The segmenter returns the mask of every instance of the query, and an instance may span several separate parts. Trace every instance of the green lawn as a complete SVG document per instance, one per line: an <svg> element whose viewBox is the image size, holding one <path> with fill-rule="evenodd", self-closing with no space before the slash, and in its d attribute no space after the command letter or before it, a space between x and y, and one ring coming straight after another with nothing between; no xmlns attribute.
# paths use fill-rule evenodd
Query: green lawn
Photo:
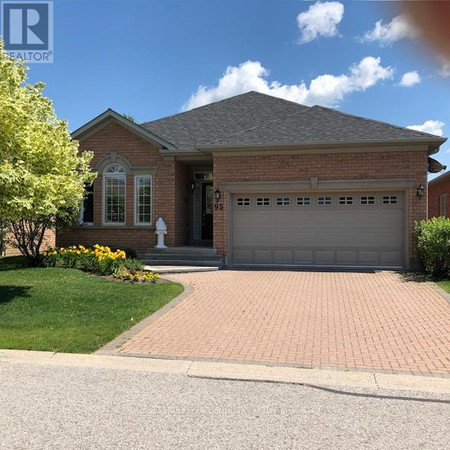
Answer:
<svg viewBox="0 0 450 450"><path fill-rule="evenodd" d="M437 284L446 291L450 293L450 280L446 280L442 281L438 281Z"/></svg>
<svg viewBox="0 0 450 450"><path fill-rule="evenodd" d="M52 268L26 267L23 259L19 257L0 258L0 348L56 351L60 352L91 353L167 303L183 291L183 287L177 283L134 284L103 279L77 270Z"/></svg>

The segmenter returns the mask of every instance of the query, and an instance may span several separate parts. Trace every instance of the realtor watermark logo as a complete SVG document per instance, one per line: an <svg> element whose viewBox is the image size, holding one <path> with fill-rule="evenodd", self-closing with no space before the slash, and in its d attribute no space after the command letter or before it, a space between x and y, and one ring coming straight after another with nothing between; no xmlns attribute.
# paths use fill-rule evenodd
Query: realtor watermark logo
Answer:
<svg viewBox="0 0 450 450"><path fill-rule="evenodd" d="M53 1L47 1L24 2L14 1L1 1L1 33L3 36L6 52L12 57L25 59L28 63L53 63Z"/></svg>

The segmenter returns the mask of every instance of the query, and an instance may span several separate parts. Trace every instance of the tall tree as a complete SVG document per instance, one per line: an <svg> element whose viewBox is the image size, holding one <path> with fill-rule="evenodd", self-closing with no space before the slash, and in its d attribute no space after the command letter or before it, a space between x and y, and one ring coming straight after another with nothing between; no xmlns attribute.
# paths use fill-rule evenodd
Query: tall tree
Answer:
<svg viewBox="0 0 450 450"><path fill-rule="evenodd" d="M6 223L12 232L22 255L38 260L45 230L70 222L76 218L84 195L85 184L92 182L96 175L91 172L89 163L93 156L91 152L78 152L78 142L72 139L66 121L57 118L51 100L43 96L44 83L28 84L26 74L28 69L23 61L14 59L5 53L2 40L0 43L0 222Z"/></svg>

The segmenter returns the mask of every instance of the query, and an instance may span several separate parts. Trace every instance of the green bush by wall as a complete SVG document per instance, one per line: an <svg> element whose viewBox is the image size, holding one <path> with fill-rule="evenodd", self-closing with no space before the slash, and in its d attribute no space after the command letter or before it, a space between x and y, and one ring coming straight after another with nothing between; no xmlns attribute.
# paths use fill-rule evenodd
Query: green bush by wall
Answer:
<svg viewBox="0 0 450 450"><path fill-rule="evenodd" d="M421 262L425 271L437 277L447 277L450 273L450 219L443 217L433 218L416 223L415 230L418 241L418 251Z"/></svg>

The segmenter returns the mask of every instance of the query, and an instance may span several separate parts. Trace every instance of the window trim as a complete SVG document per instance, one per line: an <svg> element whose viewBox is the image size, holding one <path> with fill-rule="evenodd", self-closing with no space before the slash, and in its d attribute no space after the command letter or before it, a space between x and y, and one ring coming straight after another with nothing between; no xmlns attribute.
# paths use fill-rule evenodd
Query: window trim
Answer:
<svg viewBox="0 0 450 450"><path fill-rule="evenodd" d="M312 206L313 200L311 196L303 196L301 197L297 197L296 200L296 206L304 207L308 207ZM301 200L304 203L300 203L300 198ZM307 202L309 203L305 203L305 200L309 201Z"/></svg>
<svg viewBox="0 0 450 450"><path fill-rule="evenodd" d="M194 182L200 182L198 183L204 182L208 182L213 181L213 171L209 170L195 170L193 174L193 178Z"/></svg>
<svg viewBox="0 0 450 450"><path fill-rule="evenodd" d="M398 205L399 203L399 196L396 194L383 194L381 200L381 204L384 205ZM395 197L395 202L394 200Z"/></svg>
<svg viewBox="0 0 450 450"><path fill-rule="evenodd" d="M353 206L355 203L355 197L352 195L341 195L339 196L338 197L338 206Z"/></svg>
<svg viewBox="0 0 450 450"><path fill-rule="evenodd" d="M322 194L322 196L318 196L316 202L316 206L333 206L333 197L328 195L323 196ZM323 203L319 203L320 199L323 199ZM327 199L329 199L330 203L327 203Z"/></svg>
<svg viewBox="0 0 450 450"><path fill-rule="evenodd" d="M292 198L283 196L284 197L276 197L275 204L275 206L288 207L290 207L292 203L291 204L291 199Z"/></svg>
<svg viewBox="0 0 450 450"><path fill-rule="evenodd" d="M270 197L256 197L256 198L255 202L256 206L265 207L271 206L271 201Z"/></svg>
<svg viewBox="0 0 450 450"><path fill-rule="evenodd" d="M116 226L121 227L126 225L127 209L127 172L125 168L122 164L118 163L109 163L104 169L102 175L102 225L105 226L112 227ZM123 179L125 184L125 193L124 197L125 201L124 206L124 222L108 222L106 219L107 210L106 212L106 181L108 178ZM118 164L124 169L124 173L116 174L110 174L106 172L113 164Z"/></svg>
<svg viewBox="0 0 450 450"><path fill-rule="evenodd" d="M153 175L149 174L138 174L134 176L134 225L139 227L152 226L153 222ZM151 193L150 196L150 222L139 222L138 219L139 214L138 209L138 202L137 181L138 178L150 178Z"/></svg>
<svg viewBox="0 0 450 450"><path fill-rule="evenodd" d="M236 206L239 207L247 207L251 206L251 201L250 197L236 197ZM242 203L240 204L239 205L239 200L242 200Z"/></svg>
<svg viewBox="0 0 450 450"><path fill-rule="evenodd" d="M361 195L360 198L360 203L359 201L360 206L373 206L377 205L377 202L376 195ZM366 203L363 203L363 198L365 198ZM373 203L370 202L372 201L368 199L373 199Z"/></svg>

